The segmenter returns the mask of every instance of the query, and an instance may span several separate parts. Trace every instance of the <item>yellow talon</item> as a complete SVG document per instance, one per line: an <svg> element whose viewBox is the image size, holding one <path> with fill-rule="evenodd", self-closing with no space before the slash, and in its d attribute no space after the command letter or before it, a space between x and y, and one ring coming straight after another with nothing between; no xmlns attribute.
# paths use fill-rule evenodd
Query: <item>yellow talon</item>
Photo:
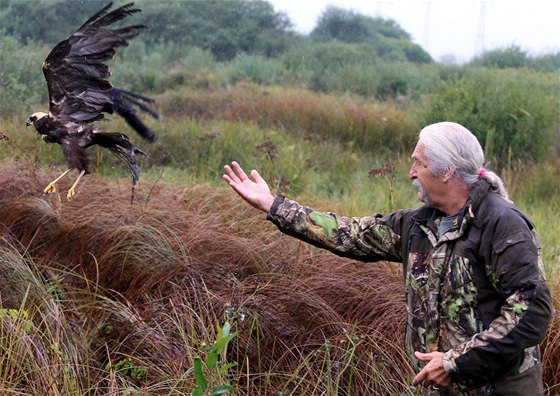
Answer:
<svg viewBox="0 0 560 396"><path fill-rule="evenodd" d="M44 190L44 193L48 194L50 193L54 193L57 191L56 187L56 183L61 179L69 172L70 172L70 169L68 169L65 171L58 177L50 183L48 184Z"/></svg>
<svg viewBox="0 0 560 396"><path fill-rule="evenodd" d="M44 192L45 194L56 193L57 190L56 185L56 181L52 181L54 182L49 183L44 190Z"/></svg>
<svg viewBox="0 0 560 396"><path fill-rule="evenodd" d="M67 200L69 201L73 200L72 199L75 195L75 190L74 188L70 188L68 191L67 196Z"/></svg>
<svg viewBox="0 0 560 396"><path fill-rule="evenodd" d="M74 183L68 191L67 196L67 200L70 201L75 195L75 189L78 184L80 180L84 175L85 174L85 170L82 170L78 176Z"/></svg>

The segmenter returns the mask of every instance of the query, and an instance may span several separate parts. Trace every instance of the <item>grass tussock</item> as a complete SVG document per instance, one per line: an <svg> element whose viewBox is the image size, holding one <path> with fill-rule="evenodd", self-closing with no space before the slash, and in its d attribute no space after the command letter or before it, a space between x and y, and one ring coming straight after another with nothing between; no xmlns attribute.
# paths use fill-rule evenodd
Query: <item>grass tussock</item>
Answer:
<svg viewBox="0 0 560 396"><path fill-rule="evenodd" d="M280 234L256 211L242 202L228 190L202 186L179 188L159 184L140 186L131 204L129 184L109 183L89 175L72 203L60 202L56 195L47 197L40 193L49 178L24 168L6 167L0 178L0 203L2 308L12 311L1 320L0 339L5 369L0 373L1 388L15 394L106 394L187 395L199 384L193 368L196 360L206 361L224 323L230 323L237 334L220 356L218 369L204 371L209 389L229 385L235 394L341 394L401 394L410 390L409 383L415 373L403 348L405 312L400 267L387 263L367 265L334 256ZM545 367L544 376L550 396L558 390L560 316L558 288L553 288L556 314L543 347Z"/></svg>
<svg viewBox="0 0 560 396"><path fill-rule="evenodd" d="M26 275L15 276L9 271L1 273L4 282L20 285L18 290L2 289L3 308L26 314L26 318L13 318L19 325L18 337L2 338L1 345L7 351L13 373L4 377L3 389L32 394L52 394L53 383L68 394L124 394L129 389L145 394L190 394L196 383L192 365L197 357L204 356L218 336L217 325L229 321L237 333L223 358L223 365L235 363L226 370L207 373L210 383L232 386L236 394L312 394L326 392L342 394L370 392L380 394L405 392L413 373L402 347L404 324L401 277L397 268L390 264L366 266L322 252L277 233L258 213L224 190L198 186L184 189L160 185L150 186L150 191L138 190L131 205L129 187L111 185L89 176L74 201L60 203L56 196L41 196L47 176L7 167L0 179L0 225L4 239L2 260ZM17 326L4 319L2 326Z"/></svg>

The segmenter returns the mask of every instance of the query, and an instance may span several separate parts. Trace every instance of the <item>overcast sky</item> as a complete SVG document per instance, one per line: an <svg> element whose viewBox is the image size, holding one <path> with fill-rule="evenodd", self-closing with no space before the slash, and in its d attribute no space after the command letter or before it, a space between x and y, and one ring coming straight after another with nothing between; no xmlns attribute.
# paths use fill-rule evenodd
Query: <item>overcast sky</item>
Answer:
<svg viewBox="0 0 560 396"><path fill-rule="evenodd" d="M430 53L435 60L441 60L442 56L453 54L458 62L468 61L482 50L501 48L517 45L533 55L560 51L560 0L268 0L276 11L286 12L298 32L309 33L315 26L318 18L329 4L373 17L378 16L395 20L401 27L411 35L414 42L420 45Z"/></svg>

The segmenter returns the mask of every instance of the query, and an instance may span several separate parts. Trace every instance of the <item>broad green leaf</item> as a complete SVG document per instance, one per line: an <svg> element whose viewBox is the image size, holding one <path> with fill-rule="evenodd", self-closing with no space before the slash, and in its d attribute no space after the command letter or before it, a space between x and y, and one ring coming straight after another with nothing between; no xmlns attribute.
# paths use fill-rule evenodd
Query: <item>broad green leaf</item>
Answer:
<svg viewBox="0 0 560 396"><path fill-rule="evenodd" d="M213 351L217 353L221 352L227 345L237 334L237 332L234 333L230 335L226 336L225 336L217 340L213 347L212 346L211 351Z"/></svg>
<svg viewBox="0 0 560 396"><path fill-rule="evenodd" d="M211 350L208 355L206 362L206 364L209 370L213 370L215 367L218 359L218 355L216 351L212 350Z"/></svg>
<svg viewBox="0 0 560 396"><path fill-rule="evenodd" d="M202 369L202 362L200 358L201 357L195 357L194 362L194 370L195 378L199 387L203 390L205 390L208 388L208 384L204 376Z"/></svg>
<svg viewBox="0 0 560 396"><path fill-rule="evenodd" d="M199 387L196 388L192 390L194 391L191 392L191 396L203 396L203 392L201 388Z"/></svg>

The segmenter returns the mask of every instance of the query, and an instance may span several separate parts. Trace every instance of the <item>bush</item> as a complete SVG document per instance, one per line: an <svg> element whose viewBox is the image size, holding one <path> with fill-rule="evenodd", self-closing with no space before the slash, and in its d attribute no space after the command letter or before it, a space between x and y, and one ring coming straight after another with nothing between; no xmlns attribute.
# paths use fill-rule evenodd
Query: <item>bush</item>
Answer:
<svg viewBox="0 0 560 396"><path fill-rule="evenodd" d="M241 80L244 81L249 81L258 84L268 85L280 83L285 70L283 65L279 60L267 58L259 55L240 55L228 64L228 66L225 71L226 79L229 83L234 83Z"/></svg>
<svg viewBox="0 0 560 396"><path fill-rule="evenodd" d="M46 56L46 51L34 45L30 45L22 49L19 41L12 36L0 36L0 116L4 117L32 104L47 100L47 86L42 74L41 65Z"/></svg>
<svg viewBox="0 0 560 396"><path fill-rule="evenodd" d="M558 72L560 69L560 52L534 57L529 56L527 51L523 50L518 46L511 46L507 48L488 51L477 57L470 63L474 66L478 66L500 68L530 68L538 71L547 72Z"/></svg>
<svg viewBox="0 0 560 396"><path fill-rule="evenodd" d="M545 74L539 74L526 70L512 70L474 69L457 80L451 80L441 83L427 101L427 108L422 114L422 123L427 124L447 120L458 122L470 129L478 138L485 149L487 160L494 160L499 168L513 159L530 159L549 158L559 147L557 129L559 124L558 109L558 92L560 85L557 79Z"/></svg>

